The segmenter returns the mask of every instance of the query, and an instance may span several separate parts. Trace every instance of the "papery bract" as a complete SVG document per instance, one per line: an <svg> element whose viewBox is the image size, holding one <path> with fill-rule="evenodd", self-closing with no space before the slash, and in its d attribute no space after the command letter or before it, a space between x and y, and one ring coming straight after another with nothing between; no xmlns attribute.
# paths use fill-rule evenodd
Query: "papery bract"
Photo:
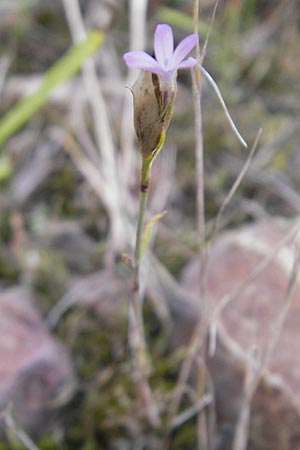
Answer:
<svg viewBox="0 0 300 450"><path fill-rule="evenodd" d="M173 87L167 91L165 97L162 97L159 77L144 70L134 84L132 88L134 103L134 124L138 142L143 158L152 161L158 154L164 142L165 134L167 130L172 116L173 108L173 104L176 92L176 80L172 85Z"/></svg>

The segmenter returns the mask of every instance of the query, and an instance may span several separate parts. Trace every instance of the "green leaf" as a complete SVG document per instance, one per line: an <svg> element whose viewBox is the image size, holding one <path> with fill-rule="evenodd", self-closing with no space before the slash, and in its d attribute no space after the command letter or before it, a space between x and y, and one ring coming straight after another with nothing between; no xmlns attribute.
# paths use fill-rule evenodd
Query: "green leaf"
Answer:
<svg viewBox="0 0 300 450"><path fill-rule="evenodd" d="M9 157L5 155L0 155L0 181L7 180L5 179L9 178L12 173L12 165Z"/></svg>
<svg viewBox="0 0 300 450"><path fill-rule="evenodd" d="M160 20L170 24L171 25L185 30L192 33L194 29L193 17L180 11L167 7L160 7L159 10L159 16ZM199 23L199 31L200 35L205 35L210 27L204 21L200 20Z"/></svg>
<svg viewBox="0 0 300 450"><path fill-rule="evenodd" d="M27 96L21 100L4 116L0 122L0 145L2 144L30 119L46 102L54 88L61 83L74 75L80 68L85 59L93 54L102 43L104 39L104 35L100 32L96 31L90 31L87 36L86 39L73 47L62 57L46 72L40 85L36 91L32 94Z"/></svg>
<svg viewBox="0 0 300 450"><path fill-rule="evenodd" d="M166 210L153 216L146 224L142 239L141 248L141 253L143 254L146 248L150 237L151 231L153 224L162 218L167 212Z"/></svg>

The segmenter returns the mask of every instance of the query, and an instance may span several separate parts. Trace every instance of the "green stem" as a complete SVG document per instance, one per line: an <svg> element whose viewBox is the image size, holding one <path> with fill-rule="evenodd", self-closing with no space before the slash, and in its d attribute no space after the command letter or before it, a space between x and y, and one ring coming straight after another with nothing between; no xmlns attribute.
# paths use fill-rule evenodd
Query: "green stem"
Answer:
<svg viewBox="0 0 300 450"><path fill-rule="evenodd" d="M133 287L134 291L133 300L133 305L136 321L138 327L139 341L139 351L137 352L139 355L139 361L145 360L146 349L144 328L142 312L142 302L140 296L140 266L142 242L144 219L147 203L148 194L150 182L151 162L143 158L142 163L140 187L140 199L136 237L135 252L135 267L133 275Z"/></svg>
<svg viewBox="0 0 300 450"><path fill-rule="evenodd" d="M139 276L140 262L142 254L142 242L144 218L147 202L150 181L150 177L152 160L148 160L143 157L142 162L139 208L135 250L135 266L133 274L133 290L132 301L133 323L132 321L133 332L137 339L134 340L134 347L133 349L136 363L137 377L143 407L149 422L153 426L157 426L159 421L158 413L155 403L153 402L152 395L148 380L149 374L149 368L147 356L142 309L142 300L140 295L139 282Z"/></svg>
<svg viewBox="0 0 300 450"><path fill-rule="evenodd" d="M138 218L138 222L136 235L135 258L135 262L138 269L141 257L141 249L143 229L144 217L147 203L149 187L150 183L151 165L151 161L149 161L143 158L142 163L141 175L140 196L139 211Z"/></svg>

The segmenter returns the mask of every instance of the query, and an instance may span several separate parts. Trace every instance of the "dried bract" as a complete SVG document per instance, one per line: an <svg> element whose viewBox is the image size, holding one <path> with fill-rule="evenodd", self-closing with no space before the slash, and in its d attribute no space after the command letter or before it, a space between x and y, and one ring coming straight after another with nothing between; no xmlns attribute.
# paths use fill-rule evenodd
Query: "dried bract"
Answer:
<svg viewBox="0 0 300 450"><path fill-rule="evenodd" d="M176 82L175 78L171 83L163 83L161 78L155 74L149 72L143 71L134 84L132 89L134 101L134 124L138 142L143 158L153 160L158 153L164 141L166 132L171 120L173 109L173 105L176 93Z"/></svg>

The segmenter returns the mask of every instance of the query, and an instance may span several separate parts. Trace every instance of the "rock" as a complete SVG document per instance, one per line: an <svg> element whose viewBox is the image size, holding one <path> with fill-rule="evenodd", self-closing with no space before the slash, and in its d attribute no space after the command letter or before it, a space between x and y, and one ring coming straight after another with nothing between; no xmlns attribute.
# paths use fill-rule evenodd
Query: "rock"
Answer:
<svg viewBox="0 0 300 450"><path fill-rule="evenodd" d="M31 295L23 289L15 289L0 290L0 331L1 335L0 344L0 409L2 413L7 408L11 408L12 414L16 421L26 430L34 434L40 432L46 425L53 409L60 404L65 402L73 390L74 384L74 378L70 361L67 352L60 343L49 334L40 316L35 307Z"/></svg>
<svg viewBox="0 0 300 450"><path fill-rule="evenodd" d="M224 234L219 238L210 255L207 276L207 299L211 313L211 317L217 317L218 338L214 356L208 358L208 367L215 385L217 413L221 429L230 427L233 434L242 404L245 375L251 358L258 363L264 360L266 354L270 351L270 358L254 393L251 404L251 417L248 450L300 450L300 360L297 356L300 336L299 318L300 314L300 287L297 283L290 299L285 297L295 257L294 247L297 223L281 219L268 219ZM183 278L183 286L197 293L198 261L193 261L186 269ZM213 315L226 297L233 293L237 293L217 316ZM256 277L250 277L251 273L259 268L273 252L273 256ZM279 323L279 317L284 318L282 328ZM274 343L274 348L271 353L270 341ZM284 308L289 305L285 318ZM240 289L247 277L249 281ZM274 337L279 329L281 330L277 338ZM219 446L224 450L233 446L226 447Z"/></svg>

